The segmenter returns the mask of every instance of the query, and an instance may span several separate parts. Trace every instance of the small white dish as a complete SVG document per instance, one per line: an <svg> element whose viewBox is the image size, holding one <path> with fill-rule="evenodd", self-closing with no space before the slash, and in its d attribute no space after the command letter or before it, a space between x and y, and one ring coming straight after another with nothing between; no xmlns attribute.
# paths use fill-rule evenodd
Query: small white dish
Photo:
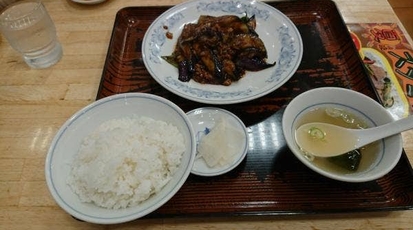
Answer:
<svg viewBox="0 0 413 230"><path fill-rule="evenodd" d="M196 175L209 177L212 176L216 176L224 174L232 170L240 164L246 156L248 148L248 137L247 130L243 122L234 114L226 110L218 108L212 107L203 107L205 108L200 108L187 112L187 115L192 124L194 130L196 142L198 145L202 138L205 134L205 130L207 129L211 130L220 119L226 119L229 125L243 133L244 139L238 144L239 148L239 153L234 159L232 163L225 166L219 167L210 168L203 159L202 157L197 157L192 168L191 173Z"/></svg>
<svg viewBox="0 0 413 230"><path fill-rule="evenodd" d="M268 94L280 87L292 77L300 65L303 53L303 46L302 39L298 30L292 21L280 11L269 5L260 1L240 0L223 1L219 0L193 0L176 5L159 16L150 26L145 34L142 44L142 55L144 63L149 72L158 83L168 90L186 99L209 104L233 104L252 100ZM276 60L276 66L255 72L247 71L244 77L228 86L205 84L201 84L192 80L188 82L182 82L178 80L178 69L166 62L162 57L169 55L173 52L184 25L188 23L193 23L197 21L200 15L208 15L215 16L230 15L245 16L245 13L249 16L255 15L257 25L256 30L266 47L268 55L267 62L272 63ZM167 32L174 34L172 40L166 37Z"/></svg>
<svg viewBox="0 0 413 230"><path fill-rule="evenodd" d="M105 0L70 0L73 2L77 3L90 5L97 4L107 1Z"/></svg>

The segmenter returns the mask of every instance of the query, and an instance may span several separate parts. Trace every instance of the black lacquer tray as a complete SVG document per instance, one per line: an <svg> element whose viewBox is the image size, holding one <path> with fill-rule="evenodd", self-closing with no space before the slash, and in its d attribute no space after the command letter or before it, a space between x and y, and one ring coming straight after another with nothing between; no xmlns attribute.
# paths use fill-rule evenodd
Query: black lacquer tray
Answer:
<svg viewBox="0 0 413 230"><path fill-rule="evenodd" d="M387 175L375 181L355 184L334 181L317 174L310 170L295 158L286 145L282 132L281 123L284 108L296 95L313 88L328 86L349 88L363 93L377 100L377 97L338 10L332 1L324 0L308 0L268 3L287 15L295 24L303 37L304 49L303 60L297 72L284 86L265 96L246 103L218 106L237 114L248 128L250 144L246 159L236 169L224 175L208 178L191 175L180 191L166 204L151 214L152 217L214 215L271 215L346 212L355 211L384 211L413 209L413 172L405 153L395 168ZM199 107L210 106L185 99L171 93L158 84L148 73L143 63L141 53L141 44L146 30L153 20L170 7L128 7L120 10L117 14L99 89L97 99L124 92L142 92L156 94L169 99L180 106L185 112Z"/></svg>

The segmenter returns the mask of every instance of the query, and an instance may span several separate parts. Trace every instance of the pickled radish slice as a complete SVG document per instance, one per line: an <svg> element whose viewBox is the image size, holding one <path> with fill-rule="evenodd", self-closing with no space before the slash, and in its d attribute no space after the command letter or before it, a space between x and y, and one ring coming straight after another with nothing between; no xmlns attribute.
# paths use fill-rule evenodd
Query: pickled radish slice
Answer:
<svg viewBox="0 0 413 230"><path fill-rule="evenodd" d="M200 156L202 157L209 167L214 168L214 167L223 166L230 164L234 161L235 157L239 152L239 147L238 143L242 142L244 137L242 132L238 130L233 127L224 119L220 119L211 130L207 135L202 138L198 146L198 151Z"/></svg>

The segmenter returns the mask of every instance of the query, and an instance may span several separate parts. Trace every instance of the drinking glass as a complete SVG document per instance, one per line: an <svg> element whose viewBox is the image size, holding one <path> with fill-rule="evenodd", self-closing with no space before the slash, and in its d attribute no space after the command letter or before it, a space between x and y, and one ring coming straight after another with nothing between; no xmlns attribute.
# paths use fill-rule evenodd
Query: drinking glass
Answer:
<svg viewBox="0 0 413 230"><path fill-rule="evenodd" d="M47 68L57 63L62 58L62 48L60 43L58 40L55 26L51 18L46 9L40 0L25 0L21 1L18 1L6 7L0 15L0 30L11 46L11 47L21 53L26 63L33 68Z"/></svg>

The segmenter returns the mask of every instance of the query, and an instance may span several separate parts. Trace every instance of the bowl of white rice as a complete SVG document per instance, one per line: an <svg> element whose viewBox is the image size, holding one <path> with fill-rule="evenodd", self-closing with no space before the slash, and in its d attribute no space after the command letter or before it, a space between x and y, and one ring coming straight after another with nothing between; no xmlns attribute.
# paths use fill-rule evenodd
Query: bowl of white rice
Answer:
<svg viewBox="0 0 413 230"><path fill-rule="evenodd" d="M64 123L55 136L48 151L45 164L45 175L49 190L59 206L75 218L88 222L102 224L113 224L126 222L140 218L158 209L176 194L189 176L194 162L196 151L196 143L193 128L187 116L178 106L166 99L155 95L142 93L125 93L104 98L94 102L80 110Z"/></svg>

